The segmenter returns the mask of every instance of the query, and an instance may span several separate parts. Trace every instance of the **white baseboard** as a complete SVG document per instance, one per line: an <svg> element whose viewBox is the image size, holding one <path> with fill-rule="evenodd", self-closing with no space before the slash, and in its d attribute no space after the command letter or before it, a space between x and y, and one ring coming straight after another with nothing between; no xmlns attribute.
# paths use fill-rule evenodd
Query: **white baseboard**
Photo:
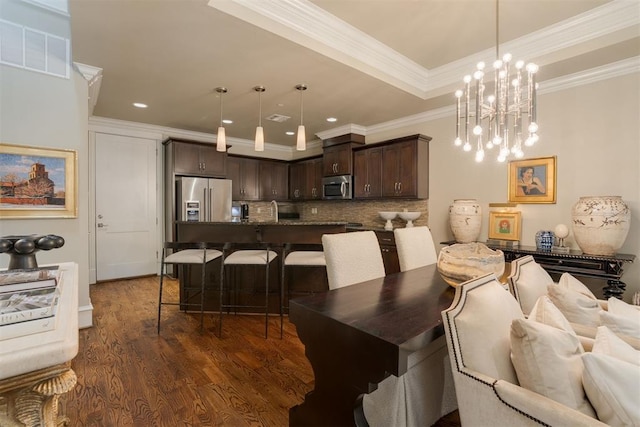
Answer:
<svg viewBox="0 0 640 427"><path fill-rule="evenodd" d="M87 328L93 326L92 316L93 308L92 304L79 307L78 314L78 323L79 329Z"/></svg>

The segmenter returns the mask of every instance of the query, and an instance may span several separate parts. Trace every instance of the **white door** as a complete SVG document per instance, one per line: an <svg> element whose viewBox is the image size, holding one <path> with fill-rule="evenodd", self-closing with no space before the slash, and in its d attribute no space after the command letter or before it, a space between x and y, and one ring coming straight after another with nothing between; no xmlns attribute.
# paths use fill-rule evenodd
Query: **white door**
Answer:
<svg viewBox="0 0 640 427"><path fill-rule="evenodd" d="M96 275L98 281L155 274L156 270L157 207L156 202L156 140L107 134L96 133L96 187L95 191L96 205Z"/></svg>

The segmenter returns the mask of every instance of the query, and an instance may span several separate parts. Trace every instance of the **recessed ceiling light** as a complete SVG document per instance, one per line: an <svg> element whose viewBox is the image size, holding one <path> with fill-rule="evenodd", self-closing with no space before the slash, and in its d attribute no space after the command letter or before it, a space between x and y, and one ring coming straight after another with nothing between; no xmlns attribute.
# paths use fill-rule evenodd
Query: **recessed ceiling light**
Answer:
<svg viewBox="0 0 640 427"><path fill-rule="evenodd" d="M296 134L294 133L296 132L291 131L287 131L286 134L287 135L291 136Z"/></svg>
<svg viewBox="0 0 640 427"><path fill-rule="evenodd" d="M233 122L233 120L227 119L223 119L222 122L226 124L232 124Z"/></svg>
<svg viewBox="0 0 640 427"><path fill-rule="evenodd" d="M325 120L328 122L336 122L337 120L338 119L334 117L330 117Z"/></svg>
<svg viewBox="0 0 640 427"><path fill-rule="evenodd" d="M134 102L133 105L134 107L139 108L147 108L148 106L147 104L136 102Z"/></svg>

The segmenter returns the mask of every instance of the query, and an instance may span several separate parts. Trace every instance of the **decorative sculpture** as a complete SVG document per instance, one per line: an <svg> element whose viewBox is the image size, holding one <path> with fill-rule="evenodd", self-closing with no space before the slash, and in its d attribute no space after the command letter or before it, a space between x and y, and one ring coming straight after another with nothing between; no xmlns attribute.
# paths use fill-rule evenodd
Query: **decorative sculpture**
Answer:
<svg viewBox="0 0 640 427"><path fill-rule="evenodd" d="M8 270L21 269L33 269L38 267L36 259L36 252L40 250L49 250L59 248L63 246L66 241L60 236L50 234L48 235L35 235L13 236L4 236L0 238L0 253L9 253L10 259Z"/></svg>

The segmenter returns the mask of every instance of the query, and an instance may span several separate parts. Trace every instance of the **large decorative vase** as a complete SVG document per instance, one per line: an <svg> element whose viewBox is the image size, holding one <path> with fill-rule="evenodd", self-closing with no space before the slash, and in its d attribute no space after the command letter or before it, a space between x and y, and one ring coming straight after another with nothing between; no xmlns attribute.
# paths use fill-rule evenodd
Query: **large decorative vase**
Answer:
<svg viewBox="0 0 640 427"><path fill-rule="evenodd" d="M630 209L620 196L590 196L581 197L572 209L572 230L577 244L585 254L609 256L614 255L623 245L628 233L630 225Z"/></svg>
<svg viewBox="0 0 640 427"><path fill-rule="evenodd" d="M450 227L457 243L468 243L477 241L480 234L482 218L482 212L480 204L474 199L457 199L450 205L449 212Z"/></svg>

